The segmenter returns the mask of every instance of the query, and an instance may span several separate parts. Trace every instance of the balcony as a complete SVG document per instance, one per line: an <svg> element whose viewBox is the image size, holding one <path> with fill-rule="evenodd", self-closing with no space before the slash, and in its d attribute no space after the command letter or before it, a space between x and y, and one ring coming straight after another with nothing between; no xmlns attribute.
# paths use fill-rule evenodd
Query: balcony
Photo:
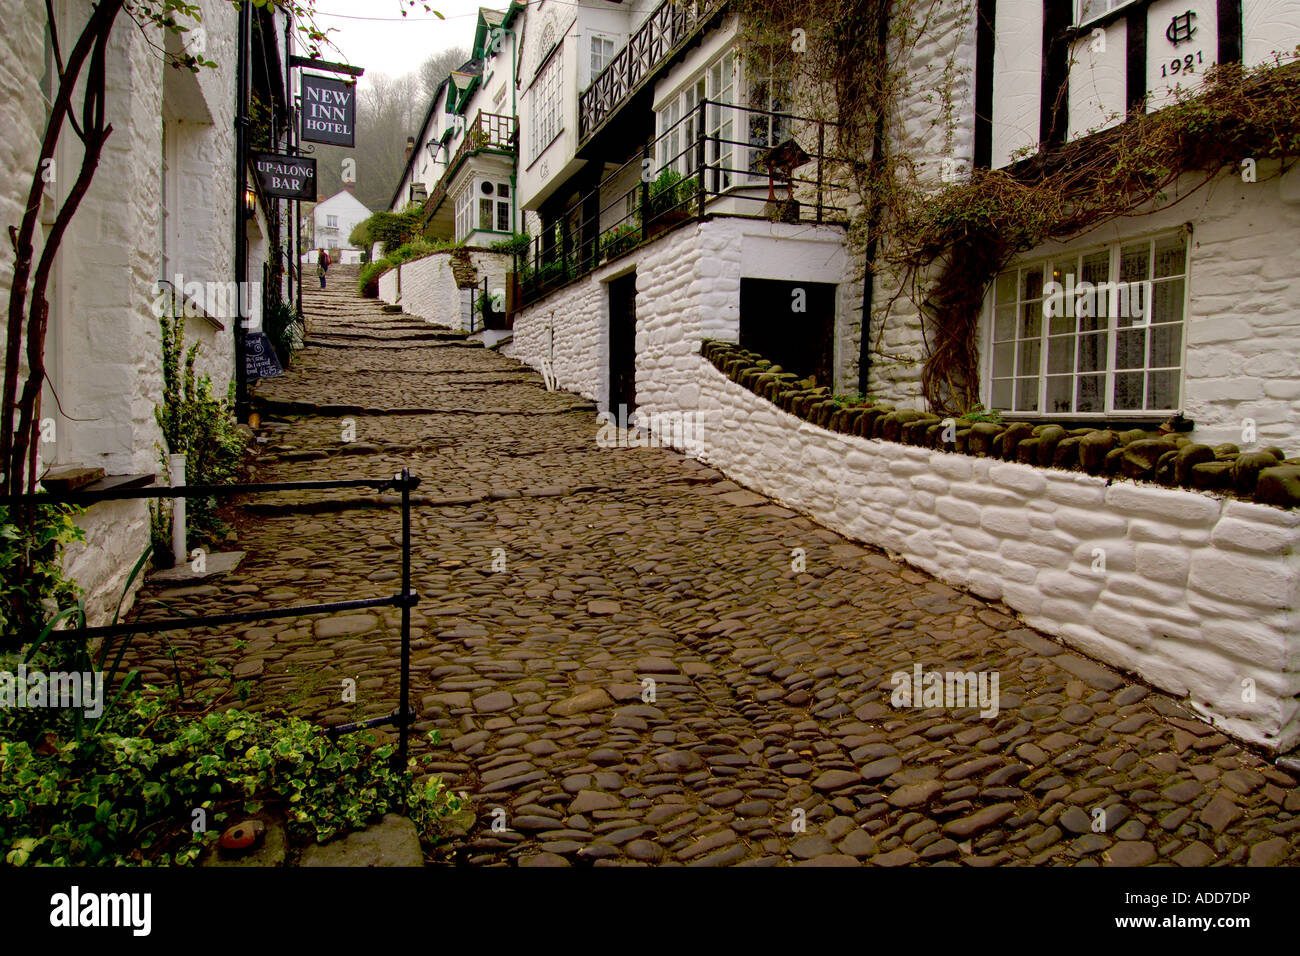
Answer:
<svg viewBox="0 0 1300 956"><path fill-rule="evenodd" d="M641 150L568 208L570 213L514 254L515 302L524 307L685 224L723 216L790 223L845 225L849 219L851 163L826 151L836 124L790 114L706 100L670 128L644 144ZM656 179L647 182L640 174L647 161L656 172Z"/></svg>
<svg viewBox="0 0 1300 956"><path fill-rule="evenodd" d="M725 0L664 0L581 95L579 99L579 144L586 143L609 117L613 114L656 73L657 69L682 47L712 15L724 5Z"/></svg>
<svg viewBox="0 0 1300 956"><path fill-rule="evenodd" d="M448 164L446 170L424 204L426 224L435 215L445 199L449 186L461 167L465 158L481 151L489 149L508 153L518 153L518 126L516 117L480 111L467 129L460 146Z"/></svg>

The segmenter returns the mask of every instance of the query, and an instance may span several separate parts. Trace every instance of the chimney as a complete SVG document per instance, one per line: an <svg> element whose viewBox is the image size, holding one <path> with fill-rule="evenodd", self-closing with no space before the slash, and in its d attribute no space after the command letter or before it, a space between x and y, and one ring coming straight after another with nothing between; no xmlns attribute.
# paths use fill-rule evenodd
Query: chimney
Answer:
<svg viewBox="0 0 1300 956"><path fill-rule="evenodd" d="M408 137L405 152L405 159L408 164L415 149L415 141L414 137Z"/></svg>

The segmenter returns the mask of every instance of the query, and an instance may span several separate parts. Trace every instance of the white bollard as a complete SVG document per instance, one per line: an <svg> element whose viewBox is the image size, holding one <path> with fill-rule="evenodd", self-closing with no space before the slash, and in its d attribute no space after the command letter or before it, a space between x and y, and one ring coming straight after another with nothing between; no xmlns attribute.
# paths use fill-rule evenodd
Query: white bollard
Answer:
<svg viewBox="0 0 1300 956"><path fill-rule="evenodd" d="M186 514L185 506L186 498L173 498L172 545L175 562L175 566L179 567L187 561ZM170 481L172 487L184 487L186 483L186 456L182 454L174 454L169 457Z"/></svg>

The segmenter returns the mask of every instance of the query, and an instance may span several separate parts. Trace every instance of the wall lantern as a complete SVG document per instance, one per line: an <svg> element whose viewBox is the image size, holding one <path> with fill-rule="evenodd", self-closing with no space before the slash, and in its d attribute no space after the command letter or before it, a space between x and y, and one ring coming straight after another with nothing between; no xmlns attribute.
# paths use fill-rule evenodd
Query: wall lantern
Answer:
<svg viewBox="0 0 1300 956"><path fill-rule="evenodd" d="M255 191L250 188L246 188L244 196L244 209L245 217L249 219L253 218L256 211L257 197Z"/></svg>

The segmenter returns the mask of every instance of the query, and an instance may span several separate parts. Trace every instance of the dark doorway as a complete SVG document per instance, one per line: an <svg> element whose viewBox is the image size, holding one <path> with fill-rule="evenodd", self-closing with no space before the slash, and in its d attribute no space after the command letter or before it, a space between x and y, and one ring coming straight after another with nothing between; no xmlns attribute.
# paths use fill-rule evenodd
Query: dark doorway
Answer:
<svg viewBox="0 0 1300 956"><path fill-rule="evenodd" d="M609 333L609 410L616 418L620 416L620 405L626 406L626 414L630 415L636 409L635 394L636 274L632 273L613 280L608 283L610 320Z"/></svg>
<svg viewBox="0 0 1300 956"><path fill-rule="evenodd" d="M836 284L825 283L742 278L740 294L740 325L739 344L803 378L813 376L819 386L834 387L834 357L833 340Z"/></svg>

